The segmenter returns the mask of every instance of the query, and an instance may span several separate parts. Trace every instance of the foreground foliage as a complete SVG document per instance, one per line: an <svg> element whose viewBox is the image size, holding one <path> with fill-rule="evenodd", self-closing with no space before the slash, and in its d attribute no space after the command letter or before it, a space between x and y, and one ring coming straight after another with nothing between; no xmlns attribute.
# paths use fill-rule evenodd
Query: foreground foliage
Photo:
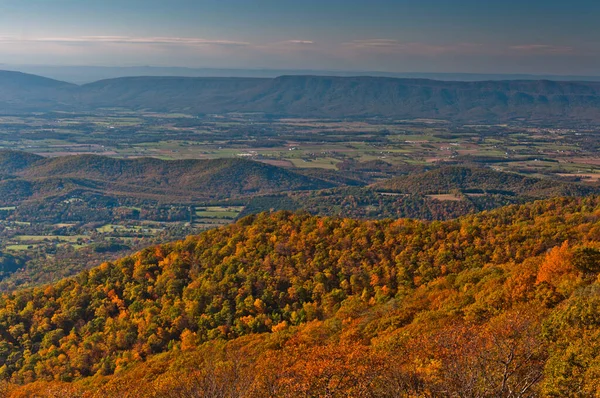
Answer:
<svg viewBox="0 0 600 398"><path fill-rule="evenodd" d="M365 221L315 217L302 213L281 212L247 217L235 224L179 242L150 248L130 257L104 265L51 286L1 296L0 302L0 372L7 381L5 395L164 397L219 396L450 396L478 397L593 396L600 393L598 378L600 370L600 285L597 280L600 269L600 198L542 200L525 206L512 206L447 222L422 222L407 220Z"/></svg>

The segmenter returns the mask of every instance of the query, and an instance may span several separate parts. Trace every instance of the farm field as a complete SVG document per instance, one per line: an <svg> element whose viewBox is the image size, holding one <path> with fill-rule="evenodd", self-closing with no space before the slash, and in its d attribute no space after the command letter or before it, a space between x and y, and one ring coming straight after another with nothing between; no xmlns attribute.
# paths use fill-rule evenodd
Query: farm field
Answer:
<svg viewBox="0 0 600 398"><path fill-rule="evenodd" d="M347 162L382 161L393 165L412 164L432 164L437 162L474 161L492 164L499 169L541 175L550 174L593 181L600 172L600 156L596 150L600 144L596 129L583 125L579 128L562 129L526 126L518 123L498 125L457 125L441 120L363 120L273 119L255 114L210 115L200 116L177 114L138 113L114 110L95 115L58 113L23 116L0 116L0 148L25 151L48 156L59 156L81 154L96 154L123 158L152 157L163 159L197 159L246 158L289 168L337 170Z"/></svg>

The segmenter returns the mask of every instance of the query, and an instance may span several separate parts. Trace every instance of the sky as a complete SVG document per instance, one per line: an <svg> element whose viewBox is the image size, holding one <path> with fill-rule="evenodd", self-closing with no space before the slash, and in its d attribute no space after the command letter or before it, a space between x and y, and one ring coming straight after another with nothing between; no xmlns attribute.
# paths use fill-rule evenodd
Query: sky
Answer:
<svg viewBox="0 0 600 398"><path fill-rule="evenodd" d="M343 0L0 0L0 64L136 66L140 65L221 68L251 68L443 73L504 73L600 75L600 1L594 0Z"/></svg>

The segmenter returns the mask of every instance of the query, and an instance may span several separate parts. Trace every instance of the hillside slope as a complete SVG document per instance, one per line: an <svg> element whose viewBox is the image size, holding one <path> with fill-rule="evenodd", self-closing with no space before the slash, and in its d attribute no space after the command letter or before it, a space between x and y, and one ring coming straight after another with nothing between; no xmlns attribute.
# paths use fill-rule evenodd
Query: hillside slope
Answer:
<svg viewBox="0 0 600 398"><path fill-rule="evenodd" d="M167 161L151 158L123 159L86 155L45 158L20 152L0 151L0 175L5 176L0 181L0 204L6 206L17 205L24 201L61 201L100 195L113 198L130 198L176 204L232 198L244 198L248 205L243 214L274 210L306 210L315 215L338 215L346 217L379 219L405 217L432 220L445 220L484 210L558 196L583 196L600 193L600 188L595 185L536 178L475 167L441 166L425 172L419 170L365 187L352 186L360 183L341 176L287 169L242 159L189 160ZM449 201L435 194L448 194Z"/></svg>
<svg viewBox="0 0 600 398"><path fill-rule="evenodd" d="M154 247L47 287L13 293L0 297L0 373L18 384L40 380L85 381L77 384L32 384L17 391L40 391L51 388L88 396L172 397L212 390L227 396L260 396L267 390L273 396L332 394L336 396L459 396L510 397L518 390L522 396L567 396L569 391L582 391L582 397L598 394L597 377L600 348L596 335L599 326L600 198L556 199L520 206L513 206L448 222L429 223L406 220L376 222L317 217L283 212L248 217L235 224L175 243Z"/></svg>
<svg viewBox="0 0 600 398"><path fill-rule="evenodd" d="M399 218L414 218L424 220L447 220L486 210L493 209L511 204L520 204L539 199L545 199L561 196L582 196L600 194L600 187L596 185L554 180L550 178L535 178L514 173L500 172L487 168L463 166L437 166L427 171L417 170L364 187L343 186L325 190L296 192L285 194L257 196L250 201L244 210L243 215L272 210L305 210L315 215L324 215L366 219Z"/></svg>
<svg viewBox="0 0 600 398"><path fill-rule="evenodd" d="M81 86L79 93L79 100L83 103L93 107L108 107L119 106L137 109L143 108L159 111L172 111L176 110L198 113L214 112L219 113L234 110L237 104L255 97L259 91L270 79L243 78L189 78L167 77L128 77L100 81Z"/></svg>
<svg viewBox="0 0 600 398"><path fill-rule="evenodd" d="M37 162L44 159L44 157L33 154L25 152L5 150L0 150L0 175L5 175L13 173L27 168L31 166Z"/></svg>
<svg viewBox="0 0 600 398"><path fill-rule="evenodd" d="M19 72L5 71L0 71L0 102L3 112L18 111L33 111L64 110L76 108L73 94L80 89L78 86L68 83L34 75Z"/></svg>
<svg viewBox="0 0 600 398"><path fill-rule="evenodd" d="M0 192L5 192L3 204L33 197L42 197L54 194L64 195L73 190L92 190L114 195L152 195L167 199L188 201L192 198L203 199L235 197L260 193L268 193L333 187L334 184L271 165L240 159L193 160L169 161L148 158L138 159L120 159L91 155L70 156L53 158L40 158L26 154L6 152L0 155L0 173L13 174L14 178L0 181ZM33 160L28 163L25 159Z"/></svg>
<svg viewBox="0 0 600 398"><path fill-rule="evenodd" d="M317 179L304 176L282 168L257 162L241 159L189 160L166 161L152 158L132 159L119 159L90 155L82 155L69 157L50 158L42 162L37 163L32 167L18 174L29 178L52 177L76 177L122 185L129 184L173 190L194 191L211 196L233 196L265 191L281 191L329 187L333 185Z"/></svg>
<svg viewBox="0 0 600 398"><path fill-rule="evenodd" d="M593 187L584 185L523 176L519 174L496 171L488 168L455 166L445 166L428 171L390 179L371 185L376 190L410 194L434 194L447 193L451 191L462 191L472 193L494 193L535 197L570 196L579 196L589 194L595 191Z"/></svg>

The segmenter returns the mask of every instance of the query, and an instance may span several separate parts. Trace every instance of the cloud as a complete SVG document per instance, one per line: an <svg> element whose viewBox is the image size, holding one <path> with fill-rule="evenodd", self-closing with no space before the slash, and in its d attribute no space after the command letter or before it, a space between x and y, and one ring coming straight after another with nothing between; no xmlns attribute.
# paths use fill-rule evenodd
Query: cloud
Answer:
<svg viewBox="0 0 600 398"><path fill-rule="evenodd" d="M413 42L403 42L392 39L367 39L363 40L355 40L350 42L342 43L345 48L357 51L366 51L394 55L410 55L433 56L445 54L464 54L482 51L485 48L481 44L469 43L444 44L440 45L427 43Z"/></svg>
<svg viewBox="0 0 600 398"><path fill-rule="evenodd" d="M294 44L305 45L312 45L317 44L313 41L309 40L289 40L282 43Z"/></svg>
<svg viewBox="0 0 600 398"><path fill-rule="evenodd" d="M261 41L252 41L244 37L228 39L192 37L153 36L93 35L70 36L62 35L16 36L7 31L5 36L0 35L0 54L5 63L52 63L97 65L106 63L131 65L140 64L221 67L264 67L302 69L405 70L433 70L444 65L447 70L478 70L500 68L513 71L552 71L547 66L558 69L558 65L573 65L576 55L597 69L598 51L580 44L572 47L540 43L488 43L466 42L450 43L407 41L389 38L361 38L357 40L335 41L324 38L311 40L305 37L284 38Z"/></svg>
<svg viewBox="0 0 600 398"><path fill-rule="evenodd" d="M392 39L367 39L365 40L356 40L349 42L343 43L343 46L356 52L364 52L380 54L397 55L441 56L446 55L480 55L484 56L535 55L573 55L585 53L582 49L577 49L573 47L544 44L526 44L510 45L471 43L433 44L429 43L413 42L404 42Z"/></svg>
<svg viewBox="0 0 600 398"><path fill-rule="evenodd" d="M264 54L279 55L290 57L297 56L303 56L309 53L320 53L323 49L315 41L302 39L294 39L290 40L257 44L253 44L250 48L258 53Z"/></svg>
<svg viewBox="0 0 600 398"><path fill-rule="evenodd" d="M5 62L18 63L50 63L100 65L126 65L143 64L192 66L201 64L210 66L217 65L231 65L246 57L251 57L254 48L250 42L232 40L180 37L154 36L81 36L73 37L48 35L35 37L0 36L0 54Z"/></svg>
<svg viewBox="0 0 600 398"><path fill-rule="evenodd" d="M551 55L554 54L558 55L567 54L571 54L575 52L575 50L573 47L565 46L560 46L544 44L522 44L520 45L509 46L509 50L520 52L524 52L537 55L543 54L547 54Z"/></svg>
<svg viewBox="0 0 600 398"><path fill-rule="evenodd" d="M368 39L364 40L356 40L348 42L343 45L356 47L360 48L383 47L395 47L401 44L399 41L390 39Z"/></svg>
<svg viewBox="0 0 600 398"><path fill-rule="evenodd" d="M92 36L70 37L46 37L30 38L26 37L20 38L3 36L5 37L0 37L0 43L37 43L92 44L131 44L160 45L202 46L231 46L235 47L244 46L249 46L251 43L240 41L220 40L197 38L173 37L141 37L119 36Z"/></svg>

